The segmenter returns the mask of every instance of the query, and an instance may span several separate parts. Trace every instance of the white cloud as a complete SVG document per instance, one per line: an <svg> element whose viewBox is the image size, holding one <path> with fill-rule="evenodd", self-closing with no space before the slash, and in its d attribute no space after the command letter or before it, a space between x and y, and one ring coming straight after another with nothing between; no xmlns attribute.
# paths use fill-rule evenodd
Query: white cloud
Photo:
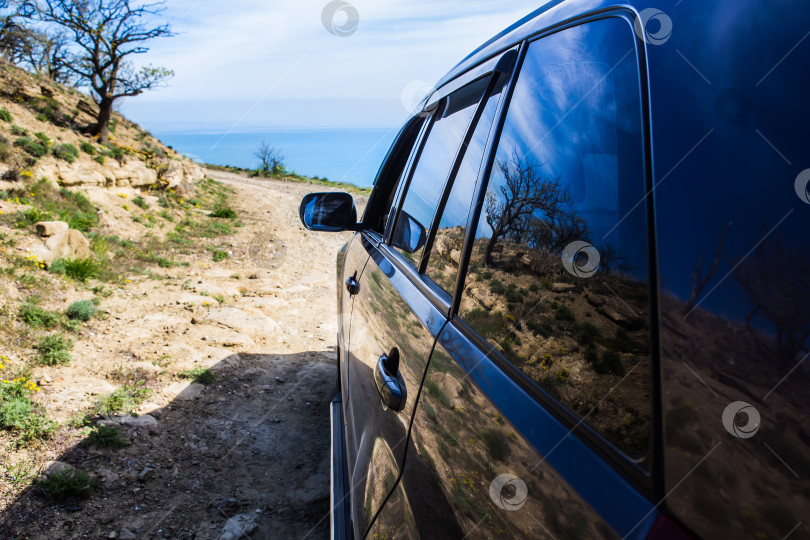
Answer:
<svg viewBox="0 0 810 540"><path fill-rule="evenodd" d="M359 125L388 126L406 115L400 96L409 83L419 80L433 83L476 47L538 6L535 2L519 0L506 7L482 0L443 2L392 0L352 0L361 18L357 31L349 37L336 37L327 32L320 21L325 0L303 0L296 2L237 0L227 3L172 0L166 11L178 36L152 42L150 52L138 60L175 69L176 75L167 88L149 92L126 103L123 111L149 127L167 119L167 112L175 109L174 121L205 126L213 124L211 106L218 104L236 122L256 104L245 124L270 127L282 125L343 125L348 119ZM324 115L331 103L340 104L344 112L348 102L354 102L350 119L346 114ZM365 113L363 101L372 100L376 104ZM283 114L275 114L269 104L284 108Z"/></svg>

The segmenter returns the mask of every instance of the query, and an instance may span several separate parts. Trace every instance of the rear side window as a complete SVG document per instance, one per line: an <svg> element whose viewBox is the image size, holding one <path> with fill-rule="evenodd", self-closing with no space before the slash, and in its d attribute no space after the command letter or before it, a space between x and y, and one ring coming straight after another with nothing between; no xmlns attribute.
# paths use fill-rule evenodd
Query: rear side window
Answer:
<svg viewBox="0 0 810 540"><path fill-rule="evenodd" d="M651 409L650 337L645 204L645 188L639 76L631 26L621 19L606 19L568 29L530 43L505 119L475 235L470 265L458 315L515 366L574 415L580 417L632 459L640 462L646 459L650 445Z"/></svg>
<svg viewBox="0 0 810 540"><path fill-rule="evenodd" d="M413 266L418 266L432 222L447 180L477 106L485 91L488 78L484 78L468 85L448 96L441 102L415 167L393 233L392 244Z"/></svg>

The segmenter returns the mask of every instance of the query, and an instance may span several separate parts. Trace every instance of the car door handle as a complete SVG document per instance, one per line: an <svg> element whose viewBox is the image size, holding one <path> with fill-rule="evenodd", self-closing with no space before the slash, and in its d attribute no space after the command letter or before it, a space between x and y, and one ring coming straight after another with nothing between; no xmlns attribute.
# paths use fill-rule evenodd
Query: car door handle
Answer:
<svg viewBox="0 0 810 540"><path fill-rule="evenodd" d="M356 295L359 291L359 283L355 276L350 276L346 281L346 288L350 295Z"/></svg>
<svg viewBox="0 0 810 540"><path fill-rule="evenodd" d="M396 411L400 409L403 401L403 394L398 375L399 353L397 348L393 348L389 355L384 354L379 357L374 374L376 385L382 400L388 407Z"/></svg>

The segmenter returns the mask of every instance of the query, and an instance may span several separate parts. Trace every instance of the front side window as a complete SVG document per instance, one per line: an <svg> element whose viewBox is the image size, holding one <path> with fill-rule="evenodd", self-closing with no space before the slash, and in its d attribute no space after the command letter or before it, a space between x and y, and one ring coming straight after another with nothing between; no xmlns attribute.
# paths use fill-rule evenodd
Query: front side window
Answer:
<svg viewBox="0 0 810 540"><path fill-rule="evenodd" d="M392 244L414 266L418 267L432 222L447 180L476 108L484 93L488 78L483 78L468 85L446 97L441 103L413 172L393 233Z"/></svg>
<svg viewBox="0 0 810 540"><path fill-rule="evenodd" d="M645 186L639 77L632 28L622 19L605 19L558 32L530 44L506 116L477 227L459 316L521 371L573 414L583 419L633 460L644 461L649 450L651 414L650 337L645 204Z"/></svg>

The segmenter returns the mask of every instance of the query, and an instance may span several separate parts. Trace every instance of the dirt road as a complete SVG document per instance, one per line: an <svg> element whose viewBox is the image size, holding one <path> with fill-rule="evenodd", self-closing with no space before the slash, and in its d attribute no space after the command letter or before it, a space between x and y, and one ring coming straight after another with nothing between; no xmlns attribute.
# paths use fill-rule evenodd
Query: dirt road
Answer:
<svg viewBox="0 0 810 540"><path fill-rule="evenodd" d="M215 265L208 256L185 267L161 270L167 279L157 280L141 275L131 276L127 287L104 301L110 317L87 324L73 352L74 361L69 366L37 368L35 375L44 388L40 400L53 418L63 422L117 385L109 379L112 372L137 373L153 390L151 397L137 408L138 417L110 418L133 444L120 450L100 449L79 442L60 431L43 456L95 474L103 487L86 501L57 504L41 496L35 484L0 506L0 537L47 538L324 538L328 536L328 404L334 392L336 315L334 256L349 234L314 234L303 230L298 219L298 203L306 192L324 190L317 186L273 181L251 182L236 175L209 171L209 176L236 188L230 203L244 224L230 239L232 255ZM208 367L217 379L207 386L178 378L180 371Z"/></svg>

